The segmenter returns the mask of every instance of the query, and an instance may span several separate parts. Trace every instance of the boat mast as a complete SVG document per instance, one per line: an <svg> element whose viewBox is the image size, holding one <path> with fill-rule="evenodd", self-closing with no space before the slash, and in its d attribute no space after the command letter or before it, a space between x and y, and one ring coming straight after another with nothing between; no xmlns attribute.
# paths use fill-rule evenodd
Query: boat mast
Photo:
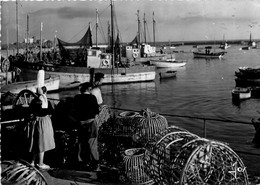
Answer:
<svg viewBox="0 0 260 185"><path fill-rule="evenodd" d="M110 29L110 24L108 20L108 46L109 46L111 42Z"/></svg>
<svg viewBox="0 0 260 185"><path fill-rule="evenodd" d="M19 27L18 24L19 26L18 17L18 12L19 14L18 9L18 0L16 0L16 21L17 35L17 55L19 52L19 42L18 35L19 37L18 33L19 31Z"/></svg>
<svg viewBox="0 0 260 185"><path fill-rule="evenodd" d="M112 60L111 59L112 63L112 68L114 68L114 30L113 15L113 0L111 0L111 46Z"/></svg>
<svg viewBox="0 0 260 185"><path fill-rule="evenodd" d="M41 21L40 28L40 61L42 61L42 34L43 24Z"/></svg>
<svg viewBox="0 0 260 185"><path fill-rule="evenodd" d="M137 14L138 26L138 44L140 41L140 23L139 14L139 10L137 10Z"/></svg>
<svg viewBox="0 0 260 185"><path fill-rule="evenodd" d="M7 28L7 59L9 55L9 30Z"/></svg>
<svg viewBox="0 0 260 185"><path fill-rule="evenodd" d="M98 30L98 9L96 9L96 47L98 47L98 38L97 34Z"/></svg>
<svg viewBox="0 0 260 185"><path fill-rule="evenodd" d="M27 27L26 40L26 59L28 59L28 48L29 34L29 16L27 13Z"/></svg>
<svg viewBox="0 0 260 185"><path fill-rule="evenodd" d="M156 46L155 43L155 22L156 24L154 17L154 11L153 14L153 38L154 46Z"/></svg>
<svg viewBox="0 0 260 185"><path fill-rule="evenodd" d="M145 12L144 15L144 41L146 44L146 25Z"/></svg>

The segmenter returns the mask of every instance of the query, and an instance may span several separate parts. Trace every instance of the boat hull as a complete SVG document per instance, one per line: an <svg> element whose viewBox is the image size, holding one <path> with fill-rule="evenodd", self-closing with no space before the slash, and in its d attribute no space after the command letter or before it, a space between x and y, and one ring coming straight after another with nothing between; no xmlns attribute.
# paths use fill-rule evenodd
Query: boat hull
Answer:
<svg viewBox="0 0 260 185"><path fill-rule="evenodd" d="M151 61L151 64L156 66L158 68L173 68L182 67L186 65L186 62L169 61L168 61Z"/></svg>
<svg viewBox="0 0 260 185"><path fill-rule="evenodd" d="M222 58L224 56L224 52L214 53L210 54L195 52L193 52L194 58Z"/></svg>
<svg viewBox="0 0 260 185"><path fill-rule="evenodd" d="M241 78L237 78L235 79L236 85L236 86L241 87L245 87L256 86L260 86L260 79L255 79Z"/></svg>
<svg viewBox="0 0 260 185"><path fill-rule="evenodd" d="M165 72L161 72L159 73L160 79L171 78L172 78L176 77L177 71L167 71Z"/></svg>
<svg viewBox="0 0 260 185"><path fill-rule="evenodd" d="M105 77L103 81L104 84L124 83L133 82L138 82L151 81L155 80L155 76L156 74L154 66L148 66L138 65L128 68L89 68L85 67L67 66L58 66L52 65L54 66L44 66L45 76L47 77L58 76L60 79L60 84L61 88L66 85L73 82L78 81L81 83L86 82L90 82L94 74L98 72L104 73ZM24 80L29 80L37 78L37 74L40 67L38 64L34 64L27 63L19 66L22 71L21 74L21 78Z"/></svg>
<svg viewBox="0 0 260 185"><path fill-rule="evenodd" d="M14 94L18 94L20 92L25 89L27 89L35 93L38 86L38 84L37 80L32 80L28 81L16 82L11 84L5 85L1 88L1 92L8 92L8 91ZM60 81L59 77L50 77L52 78L45 79L44 84L46 87L48 91L48 92L55 91L59 90Z"/></svg>
<svg viewBox="0 0 260 185"><path fill-rule="evenodd" d="M5 72L0 72L0 83L1 85L5 85L7 83L5 82L11 83L15 77L15 71L8 71L7 73Z"/></svg>
<svg viewBox="0 0 260 185"><path fill-rule="evenodd" d="M235 99L244 100L242 99L247 99L251 98L251 90L247 88L236 88L232 90L232 98Z"/></svg>

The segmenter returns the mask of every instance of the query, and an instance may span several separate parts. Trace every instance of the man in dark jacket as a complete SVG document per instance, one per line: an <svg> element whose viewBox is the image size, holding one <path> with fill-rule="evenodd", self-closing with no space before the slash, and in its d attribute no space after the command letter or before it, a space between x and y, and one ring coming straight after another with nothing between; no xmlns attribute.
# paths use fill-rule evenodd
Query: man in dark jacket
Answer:
<svg viewBox="0 0 260 185"><path fill-rule="evenodd" d="M78 158L79 162L83 162L88 165L93 169L97 169L98 167L99 159L99 155L97 146L98 130L95 119L95 117L99 112L99 108L96 97L94 95L90 94L90 92L92 88L92 84L87 82L82 84L80 89L81 93L81 94L76 95L74 98L74 102L76 113L77 119L80 124L79 129L79 147Z"/></svg>

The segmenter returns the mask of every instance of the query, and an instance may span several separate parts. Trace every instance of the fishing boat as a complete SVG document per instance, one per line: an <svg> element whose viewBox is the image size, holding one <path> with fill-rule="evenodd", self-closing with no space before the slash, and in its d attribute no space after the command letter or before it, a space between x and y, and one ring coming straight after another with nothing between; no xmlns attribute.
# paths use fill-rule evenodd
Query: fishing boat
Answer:
<svg viewBox="0 0 260 185"><path fill-rule="evenodd" d="M213 51L211 46L207 46L207 47L204 48L206 49L201 49L201 48L196 51L193 52L194 58L222 58L226 52L222 51L216 52L214 49Z"/></svg>
<svg viewBox="0 0 260 185"><path fill-rule="evenodd" d="M146 27L145 13L144 16L144 39L142 43L141 38L140 23L139 14L139 10L137 11L138 29L137 34L134 38L130 43L123 47L123 52L122 50L124 60L128 60L133 61L137 63L141 63L145 62L149 60L166 60L168 56L168 54L164 52L164 47L163 45L161 49L156 47L155 38L155 26L156 22L154 18L154 11L153 14L153 46L146 41ZM160 51L158 53L157 49Z"/></svg>
<svg viewBox="0 0 260 185"><path fill-rule="evenodd" d="M164 72L159 72L159 75L160 79L171 78L176 77L177 71L171 70Z"/></svg>
<svg viewBox="0 0 260 185"><path fill-rule="evenodd" d="M253 82L251 83L256 82L256 84L259 80L260 78L260 70L259 66L257 67L248 67L244 66L246 67L238 67L239 71L235 71L235 76L238 77L238 81L243 82L241 81L247 82L245 81L249 82Z"/></svg>
<svg viewBox="0 0 260 185"><path fill-rule="evenodd" d="M186 64L186 62L173 59L167 59L165 60L158 60L150 61L151 64L156 66L158 68L173 68L184 67Z"/></svg>
<svg viewBox="0 0 260 185"><path fill-rule="evenodd" d="M50 77L54 75L59 76L60 80L60 87L62 88L78 80L80 83L87 82L92 82L94 77L94 73L100 72L104 74L104 79L103 83L106 84L125 83L132 82L140 82L151 81L155 80L156 71L154 66L143 65L139 64L131 65L131 66L123 62L116 58L119 54L118 50L121 47L118 33L117 36L115 43L114 44L113 31L113 21L112 21L111 28L112 32L111 37L111 51L106 53L101 51L99 47L92 47L92 40L91 25L89 25L88 29L82 39L77 42L73 43L69 43L58 38L59 49L60 55L63 59L58 63L48 63L48 64L41 62L36 63L24 62L15 63L22 71L21 75L23 79L29 80L35 78L38 70L42 67L45 71L46 77ZM116 19L112 19L113 13L111 13L111 21ZM111 1L111 8L113 4Z"/></svg>
<svg viewBox="0 0 260 185"><path fill-rule="evenodd" d="M236 85L236 86L241 87L247 87L256 86L260 86L260 78L254 78L256 79L251 78L253 79L247 78L237 78L235 79Z"/></svg>
<svg viewBox="0 0 260 185"><path fill-rule="evenodd" d="M225 50L229 48L230 47L232 46L230 45L226 42L223 44L221 44L219 48Z"/></svg>
<svg viewBox="0 0 260 185"><path fill-rule="evenodd" d="M223 35L223 40L219 47L221 49L225 50L229 48L230 47L232 46L228 44L225 39L225 35Z"/></svg>
<svg viewBox="0 0 260 185"><path fill-rule="evenodd" d="M233 89L232 92L232 98L235 99L240 100L247 99L251 98L251 89L249 88L245 88L237 87Z"/></svg>
<svg viewBox="0 0 260 185"><path fill-rule="evenodd" d="M14 78L16 73L14 72L16 71L9 71L7 72L0 72L0 85L4 85L12 82Z"/></svg>
<svg viewBox="0 0 260 185"><path fill-rule="evenodd" d="M36 88L38 87L38 83L37 80L29 80L31 81L26 81L16 82L2 86L1 89L1 93L10 92L14 94L18 94L20 92L25 89L27 89L35 93L36 93ZM44 86L46 86L46 87L49 93L50 92L59 90L60 81L59 77L55 76L57 77L50 77L44 80Z"/></svg>
<svg viewBox="0 0 260 185"><path fill-rule="evenodd" d="M250 35L249 42L248 41L247 46L241 47L240 50L245 50L256 49L257 48L256 41L255 43L252 39L252 35L250 31Z"/></svg>

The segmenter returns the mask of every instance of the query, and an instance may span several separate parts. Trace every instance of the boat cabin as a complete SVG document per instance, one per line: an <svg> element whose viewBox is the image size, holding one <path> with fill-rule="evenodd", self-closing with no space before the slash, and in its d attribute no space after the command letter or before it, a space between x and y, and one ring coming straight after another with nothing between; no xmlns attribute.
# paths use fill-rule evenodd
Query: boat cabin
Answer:
<svg viewBox="0 0 260 185"><path fill-rule="evenodd" d="M109 53L102 53L102 51L101 50L93 49L88 49L87 52L87 67L90 68L110 68L112 67L111 60L111 54Z"/></svg>
<svg viewBox="0 0 260 185"><path fill-rule="evenodd" d="M138 45L140 46L135 45L131 45L125 46L125 57L128 59L139 58L144 57L155 56L156 54L156 47L154 47L148 44L142 43L144 44Z"/></svg>

